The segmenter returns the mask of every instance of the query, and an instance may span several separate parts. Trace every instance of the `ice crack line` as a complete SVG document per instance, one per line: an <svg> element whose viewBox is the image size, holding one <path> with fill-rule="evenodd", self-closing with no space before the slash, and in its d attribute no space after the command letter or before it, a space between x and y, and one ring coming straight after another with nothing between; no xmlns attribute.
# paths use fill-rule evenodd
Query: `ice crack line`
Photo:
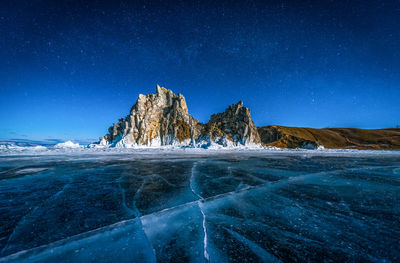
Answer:
<svg viewBox="0 0 400 263"><path fill-rule="evenodd" d="M209 255L207 249L207 242L208 244L207 236L206 219L206 217L199 199L198 204L198 205L202 214L203 218L202 226L203 226L204 237L203 241L204 257L205 258L208 263L209 261Z"/></svg>
<svg viewBox="0 0 400 263"><path fill-rule="evenodd" d="M46 199L48 200L43 201L42 205L35 206L32 210L22 217L16 225L7 240L6 243L0 252L0 255L3 255L5 251L9 249L10 244L9 244L17 233L18 232L18 228L23 226L26 220L28 220L30 216L34 216L37 210L43 206L43 203L49 202L56 199L59 195L60 195L69 187L72 182L73 181L70 177L68 183L65 183L61 189L57 192L48 198Z"/></svg>
<svg viewBox="0 0 400 263"><path fill-rule="evenodd" d="M199 208L201 212L203 219L202 224L204 235L203 243L204 257L207 262L209 262L209 255L207 249L208 240L207 239L206 217L206 216L203 210L201 202L205 199L193 189L193 182L196 169L197 165L197 162L195 162L193 166L191 171L190 184L191 191L197 196L200 198L197 202Z"/></svg>

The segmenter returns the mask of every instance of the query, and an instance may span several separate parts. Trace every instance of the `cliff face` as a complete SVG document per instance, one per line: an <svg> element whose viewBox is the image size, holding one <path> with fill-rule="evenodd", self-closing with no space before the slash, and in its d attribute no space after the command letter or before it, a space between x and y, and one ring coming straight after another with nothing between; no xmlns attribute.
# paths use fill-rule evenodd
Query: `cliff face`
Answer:
<svg viewBox="0 0 400 263"><path fill-rule="evenodd" d="M259 127L258 129L263 145L272 146L283 148L316 148L319 146L324 146L325 148L370 149L400 149L400 129L377 129L373 130L349 128L333 128L321 129L294 127L289 127L273 125L274 126Z"/></svg>
<svg viewBox="0 0 400 263"><path fill-rule="evenodd" d="M186 145L193 143L194 139L199 136L198 121L189 114L184 96L180 94L176 95L170 90L164 88L157 85L157 93L145 95L140 94L136 104L132 107L129 115L124 118L119 119L118 123L115 123L108 129L109 133L100 139L100 144L121 147L132 145L141 145L156 146L177 144Z"/></svg>
<svg viewBox="0 0 400 263"><path fill-rule="evenodd" d="M230 142L234 145L241 145L260 144L261 142L257 129L251 118L249 109L243 106L243 102L241 101L238 103L230 106L222 113L213 114L208 123L204 125L202 132L202 138L209 138L211 141L220 142L220 144L229 144Z"/></svg>
<svg viewBox="0 0 400 263"><path fill-rule="evenodd" d="M248 108L244 107L242 102L230 106L225 112L212 115L210 121L206 124L201 124L189 114L184 96L180 94L176 95L170 90L164 88L157 85L157 93L145 95L140 94L136 103L132 108L129 115L115 123L108 129L109 133L100 138L100 145L106 146L127 147L138 145L151 146L174 145L196 145L204 147L214 144L225 146L260 144L261 141L256 128L250 117L250 112Z"/></svg>

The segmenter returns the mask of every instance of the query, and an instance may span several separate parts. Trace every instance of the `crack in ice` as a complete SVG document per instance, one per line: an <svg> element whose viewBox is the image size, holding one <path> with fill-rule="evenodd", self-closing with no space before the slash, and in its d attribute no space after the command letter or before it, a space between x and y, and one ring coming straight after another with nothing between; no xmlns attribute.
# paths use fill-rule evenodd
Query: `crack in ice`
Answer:
<svg viewBox="0 0 400 263"><path fill-rule="evenodd" d="M136 218L137 217L141 217L142 215L139 209L136 205L136 201L144 186L147 182L147 181L148 180L144 179L141 185L137 191L136 192L133 198L132 203L132 208L134 208Z"/></svg>
<svg viewBox="0 0 400 263"><path fill-rule="evenodd" d="M191 176L189 182L191 190L193 193L194 194L200 198L201 199L197 201L197 204L199 208L203 218L202 223L203 230L204 234L203 245L203 251L204 251L203 255L207 262L209 262L209 255L207 249L208 240L207 237L206 218L206 216L204 212L202 207L201 202L204 201L204 198L194 190L193 185L194 174L197 166L197 162L196 161L193 165L191 172Z"/></svg>
<svg viewBox="0 0 400 263"><path fill-rule="evenodd" d="M197 162L196 161L193 165L193 166L191 170L191 176L189 180L189 183L192 193L201 199L205 199L195 191L193 187L193 183L194 173L197 166Z"/></svg>
<svg viewBox="0 0 400 263"><path fill-rule="evenodd" d="M121 180L123 176L122 176L117 180L118 182L120 192L121 190L122 200L121 199L123 208L130 212L131 214L132 215L136 217L141 217L142 215L139 209L136 205L136 200L140 194L144 186L147 182L147 179L145 178L138 189L136 191L133 197L132 204L131 202L132 208L129 207L127 202L126 199L126 190L124 189L123 188L121 184Z"/></svg>
<svg viewBox="0 0 400 263"><path fill-rule="evenodd" d="M142 216L140 216L139 218L138 216L139 223L142 231L147 240L151 247L153 254L155 260L157 257L156 250L154 248L153 244L150 240L143 226Z"/></svg>
<svg viewBox="0 0 400 263"><path fill-rule="evenodd" d="M8 248L9 250L10 243L11 239L12 241L17 232L19 227L23 226L28 217L34 215L39 208L42 208L42 206L44 202L48 202L51 200L53 200L63 193L71 184L73 179L69 178L69 182L64 184L62 188L54 194L52 195L44 201L40 205L36 206L29 212L22 217L15 226L12 232L7 239L6 243L2 249L1 248L0 255L2 255Z"/></svg>
<svg viewBox="0 0 400 263"><path fill-rule="evenodd" d="M209 261L209 255L207 250L207 246L208 242L207 237L206 218L206 217L201 205L200 200L198 201L198 205L202 214L203 218L202 226L203 226L204 237L203 241L204 257L207 261L208 263Z"/></svg>
<svg viewBox="0 0 400 263"><path fill-rule="evenodd" d="M244 244L257 256L264 262L274 262L278 263L282 262L282 261L270 253L253 241L246 238L235 231L231 229L224 227L223 227L227 232L240 242Z"/></svg>
<svg viewBox="0 0 400 263"><path fill-rule="evenodd" d="M41 247L45 247L51 244L58 244L66 240L70 240L79 236L85 236L89 234L89 233L93 233L102 229L113 227L118 225L125 224L132 222L139 219L141 221L145 217L162 213L175 209L179 209L186 206L193 204L196 202L201 212L203 217L204 245L204 257L209 263L209 255L207 249L208 238L207 234L206 221L206 217L202 207L202 203L209 201L213 201L234 196L242 193L264 188L271 188L280 187L286 184L301 181L315 177L324 176L327 174L333 174L341 172L341 170L334 170L327 173L312 173L303 175L296 177L291 177L268 183L255 186L251 186L247 188L228 192L204 198L195 191L193 187L193 181L194 173L197 165L197 161L192 168L192 172L190 180L190 185L191 191L201 200L197 200L170 207L165 209L144 215L140 215L134 219L122 220L115 223L75 235L46 244L40 246L17 252L13 254L6 256L6 258L18 254L22 252L30 251ZM58 192L48 199L52 199L60 195L71 182L69 182ZM135 196L140 191L143 189L139 189Z"/></svg>
<svg viewBox="0 0 400 263"><path fill-rule="evenodd" d="M52 246L56 248L56 247L60 247L68 243L68 242L75 241L89 237L91 236L89 235L94 235L102 231L106 231L106 230L118 227L122 227L135 222L136 221L141 219L139 218L133 218L135 219L122 220L118 222L105 226L84 232L74 235L61 239L45 244L31 248L19 251L15 253L0 258L0 262L6 262L10 259L19 258L17 257L21 255L30 253L34 251L39 251L43 250L47 247ZM143 231L143 226L142 229ZM147 234L146 237L147 239Z"/></svg>
<svg viewBox="0 0 400 263"><path fill-rule="evenodd" d="M162 176L158 174L154 174L151 176L159 178L163 181L168 185L173 187L177 186L171 183L166 179Z"/></svg>

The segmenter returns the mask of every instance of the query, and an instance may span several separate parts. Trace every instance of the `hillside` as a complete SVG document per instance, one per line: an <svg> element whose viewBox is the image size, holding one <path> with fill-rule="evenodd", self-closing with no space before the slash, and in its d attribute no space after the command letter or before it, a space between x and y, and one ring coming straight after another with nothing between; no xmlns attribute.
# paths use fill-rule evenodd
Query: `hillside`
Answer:
<svg viewBox="0 0 400 263"><path fill-rule="evenodd" d="M321 145L327 148L367 149L400 149L400 129L367 129L345 128L330 128L322 129L295 127L289 127L273 125L272 126L258 127L258 131L260 135L261 140L264 145L280 147L281 148L314 148Z"/></svg>

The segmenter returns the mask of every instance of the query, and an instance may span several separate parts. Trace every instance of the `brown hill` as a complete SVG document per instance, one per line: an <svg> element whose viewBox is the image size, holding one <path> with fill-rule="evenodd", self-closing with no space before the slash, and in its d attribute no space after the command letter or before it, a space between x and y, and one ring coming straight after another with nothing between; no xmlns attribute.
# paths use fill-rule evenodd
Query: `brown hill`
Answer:
<svg viewBox="0 0 400 263"><path fill-rule="evenodd" d="M273 146L283 148L314 148L321 145L327 148L367 149L400 149L400 129L367 129L345 128L330 128L322 129L295 127L289 127L273 125L272 126L258 127L258 131L260 135L261 140L264 145Z"/></svg>

